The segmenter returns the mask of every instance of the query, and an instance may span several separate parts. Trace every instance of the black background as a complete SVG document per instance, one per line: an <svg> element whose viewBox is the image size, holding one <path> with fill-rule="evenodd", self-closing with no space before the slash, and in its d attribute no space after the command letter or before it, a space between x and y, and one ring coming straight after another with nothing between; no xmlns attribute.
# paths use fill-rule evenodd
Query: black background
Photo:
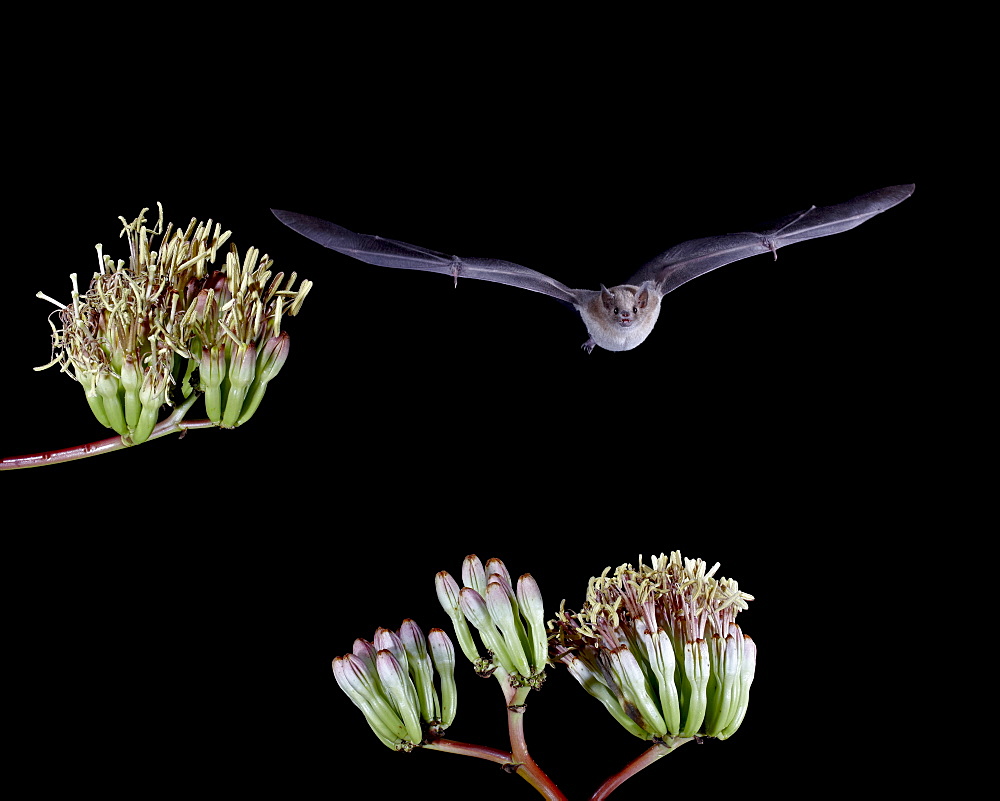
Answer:
<svg viewBox="0 0 1000 801"><path fill-rule="evenodd" d="M458 572L465 553L502 557L513 574L533 573L550 607L580 604L590 574L673 548L715 562L758 598L740 620L761 651L748 719L733 740L688 746L629 782L615 797L627 799L709 777L723 788L761 782L780 796L799 796L804 766L844 789L881 758L877 744L857 735L866 710L883 704L857 640L873 592L869 572L905 553L892 511L906 494L886 481L907 443L897 398L914 382L904 293L922 252L920 210L934 190L925 165L926 130L902 60L907 32L844 29L821 49L811 27L779 41L766 32L728 45L691 23L649 31L649 19L493 20L488 24L395 17L321 19L277 11L263 18L118 21L97 43L40 41L38 55L60 64L58 77L24 80L11 89L15 126L5 224L4 456L103 439L78 386L57 371L31 372L49 359L47 305L34 292L69 299L69 272L91 273L95 243L125 259L119 221L160 200L170 221L210 217L315 285L299 317L287 320L292 354L252 422L237 431L202 430L80 462L3 474L12 558L20 749L38 787L100 787L107 797L141 797L163 790L328 799L361 779L376 799L412 788L481 799L533 797L529 786L488 763L435 753L394 755L378 743L332 679L329 663L357 638L412 617L426 629L447 623L432 590L436 570ZM917 182L914 198L854 231L722 268L670 294L654 335L634 352L583 354L581 321L550 299L501 286L362 266L300 238L271 217L269 207L292 209L437 250L518 261L576 287L615 283L676 241L745 229L812 204L831 204L889 184ZM581 798L643 748L558 670L531 701L527 726L532 754L571 798ZM498 689L460 664L457 739L503 747L503 709ZM851 737L848 767L830 761Z"/></svg>

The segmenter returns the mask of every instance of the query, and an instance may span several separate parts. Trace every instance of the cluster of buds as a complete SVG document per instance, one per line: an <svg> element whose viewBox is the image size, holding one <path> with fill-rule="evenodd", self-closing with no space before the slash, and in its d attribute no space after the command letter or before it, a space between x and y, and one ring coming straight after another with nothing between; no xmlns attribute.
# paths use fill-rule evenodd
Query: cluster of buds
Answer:
<svg viewBox="0 0 1000 801"><path fill-rule="evenodd" d="M502 671L498 678L507 677L515 683L538 688L543 680L548 651L543 602L537 583L530 574L521 575L514 588L509 572L501 560L494 558L487 561L485 567L476 555L465 557L462 568L462 587L445 571L438 573L435 581L438 600L451 619L461 649L482 676ZM489 655L481 655L471 634L469 622L476 628Z"/></svg>
<svg viewBox="0 0 1000 801"><path fill-rule="evenodd" d="M213 269L218 250L231 236L210 220L203 225L192 219L186 231L163 225L163 211L159 206L159 223L151 230L146 228L145 208L133 223L121 218L130 248L130 260L114 262L97 244L98 268L84 294L79 292L76 272L70 275L73 287L71 304L65 305L41 293L37 295L58 305L59 328L52 321L54 358L40 370L57 364L83 386L91 410L101 423L119 433L126 444L137 444L149 438L163 404L174 404L178 387L183 400L196 391L203 391L209 420L228 429L245 423L257 410L265 390L287 359L289 339L281 329L282 316L297 314L312 283L304 280L295 290L296 274L271 273L272 260L251 247L242 259L235 245L231 245L220 268ZM152 236L161 236L158 250L151 247Z"/></svg>
<svg viewBox="0 0 1000 801"><path fill-rule="evenodd" d="M553 630L551 656L566 665L574 677L591 695L595 696L621 725L639 738L665 740L698 737L728 738L737 730L745 714L755 667L756 647L735 622L737 612L746 608L752 596L739 590L736 580L713 578L719 563L707 571L704 560L683 559L677 551L651 559L652 565L621 565L609 576L610 568L590 580L585 603L580 612L565 611L564 602L557 617L548 624Z"/></svg>
<svg viewBox="0 0 1000 801"><path fill-rule="evenodd" d="M427 639L415 622L407 618L396 633L380 627L372 642L360 638L355 641L352 653L333 659L333 672L337 683L361 711L379 740L393 750L409 751L424 742L428 736L439 737L454 722L457 706L457 694L454 679L455 652L449 636L439 628L431 629ZM438 678L439 690L434 681L435 671Z"/></svg>

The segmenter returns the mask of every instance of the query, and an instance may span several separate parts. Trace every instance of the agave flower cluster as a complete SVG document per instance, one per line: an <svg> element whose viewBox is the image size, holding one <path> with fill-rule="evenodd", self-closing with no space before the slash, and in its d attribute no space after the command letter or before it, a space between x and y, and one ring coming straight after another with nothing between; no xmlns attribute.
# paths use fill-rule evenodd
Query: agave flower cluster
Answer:
<svg viewBox="0 0 1000 801"><path fill-rule="evenodd" d="M247 421L258 408L267 386L284 364L288 354L289 336L281 330L282 316L297 314L312 283L304 280L295 290L296 274L271 273L272 260L250 247L243 258L231 244L222 266L213 269L219 249L231 236L219 224L191 222L185 230L163 225L163 210L159 207L159 223L151 230L146 228L145 208L133 222L122 221L130 249L129 262L114 262L97 244L98 268L85 292L79 292L76 272L70 275L73 287L71 304L65 305L39 292L38 296L57 304L60 327L52 323L54 358L40 370L56 364L82 384L91 410L101 423L119 433L126 444L137 444L149 438L163 404L175 402L175 389L186 400L198 389L204 393L208 417L216 424L230 429ZM152 247L153 236L161 236L158 249Z"/></svg>
<svg viewBox="0 0 1000 801"><path fill-rule="evenodd" d="M423 743L428 736L440 736L453 723L457 708L457 694L454 679L455 651L450 639L442 629L431 629L427 639L414 621L406 619L397 632L379 628L372 642L360 638L355 641L352 653L333 659L333 672L339 686L361 710L380 741L393 750L409 751ZM435 686L435 672L439 682Z"/></svg>
<svg viewBox="0 0 1000 801"><path fill-rule="evenodd" d="M446 571L438 572L435 581L438 600L451 619L461 649L482 676L496 672L499 679L508 677L516 683L538 687L543 679L548 653L543 601L537 583L530 574L520 575L515 590L510 574L502 561L495 558L488 560L485 567L476 555L465 557L462 568L462 588ZM483 657L472 636L469 623L475 627L488 653Z"/></svg>
<svg viewBox="0 0 1000 801"><path fill-rule="evenodd" d="M555 631L550 648L553 659L564 663L580 684L601 702L620 724L639 738L666 740L696 737L728 738L738 729L745 715L755 667L756 647L735 622L737 612L746 608L752 596L739 590L736 580L713 578L719 563L707 571L704 560L683 559L676 550L668 558L662 554L636 569L627 564L591 579L583 608L577 613L563 609L549 625Z"/></svg>

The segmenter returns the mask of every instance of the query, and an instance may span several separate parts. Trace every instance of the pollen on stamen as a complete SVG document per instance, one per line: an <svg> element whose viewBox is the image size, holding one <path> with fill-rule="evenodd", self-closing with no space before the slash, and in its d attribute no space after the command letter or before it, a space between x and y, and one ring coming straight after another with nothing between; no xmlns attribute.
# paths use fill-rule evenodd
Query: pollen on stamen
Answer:
<svg viewBox="0 0 1000 801"><path fill-rule="evenodd" d="M50 302L57 306L60 310L66 308L67 304L60 302L44 293L40 291L36 293L36 297Z"/></svg>

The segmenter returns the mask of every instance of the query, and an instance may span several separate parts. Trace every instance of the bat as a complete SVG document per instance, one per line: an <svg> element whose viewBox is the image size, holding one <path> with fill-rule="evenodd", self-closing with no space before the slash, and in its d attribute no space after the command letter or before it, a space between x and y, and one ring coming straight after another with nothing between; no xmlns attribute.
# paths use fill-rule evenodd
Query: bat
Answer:
<svg viewBox="0 0 1000 801"><path fill-rule="evenodd" d="M835 205L810 208L775 221L760 232L745 232L688 240L665 251L640 268L626 283L608 288L601 283L599 290L572 289L547 275L512 262L497 259L460 257L383 237L356 233L326 220L289 211L271 209L274 215L286 226L321 245L358 260L378 266L434 272L451 276L456 287L460 277L496 282L548 295L578 310L590 337L581 345L588 354L597 346L610 351L630 350L645 341L659 317L662 298L681 285L718 267L759 254L771 253L777 260L777 250L787 245L847 231L909 198L915 187L911 184L883 188Z"/></svg>

